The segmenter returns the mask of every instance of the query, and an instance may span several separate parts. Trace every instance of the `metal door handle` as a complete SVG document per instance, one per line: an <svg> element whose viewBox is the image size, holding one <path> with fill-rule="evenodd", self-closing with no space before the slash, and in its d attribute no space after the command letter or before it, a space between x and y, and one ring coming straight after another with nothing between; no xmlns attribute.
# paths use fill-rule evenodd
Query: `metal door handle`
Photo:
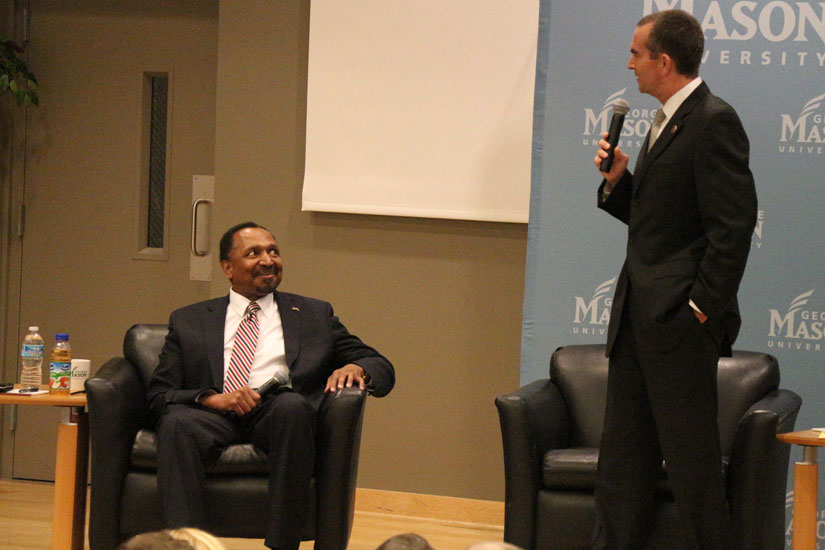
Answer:
<svg viewBox="0 0 825 550"><path fill-rule="evenodd" d="M198 215L198 206L203 203L211 204L213 201L209 199L198 199L193 202L192 210L191 245L191 251L193 255L200 257L205 256L209 251L201 251L197 250L196 239L197 241Z"/></svg>

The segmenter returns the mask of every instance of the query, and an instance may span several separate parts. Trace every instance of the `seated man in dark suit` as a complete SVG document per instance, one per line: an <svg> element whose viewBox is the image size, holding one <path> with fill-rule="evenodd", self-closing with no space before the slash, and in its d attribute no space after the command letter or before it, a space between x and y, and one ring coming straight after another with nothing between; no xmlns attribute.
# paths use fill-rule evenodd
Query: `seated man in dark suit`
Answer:
<svg viewBox="0 0 825 550"><path fill-rule="evenodd" d="M169 332L148 392L149 409L158 431L158 480L165 520L169 528L188 526L206 528L203 507L204 465L217 459L222 449L235 442L248 441L267 453L270 473L269 520L265 542L268 547L283 550L295 550L299 547L301 530L306 521L306 501L315 462L316 412L325 394L355 384L379 397L387 394L394 385L394 368L388 360L348 331L334 314L329 302L276 291L282 278L283 266L277 241L268 230L250 221L230 228L220 240L221 267L232 286L229 295L178 309L170 315ZM275 375L290 382L263 397L255 390Z"/></svg>

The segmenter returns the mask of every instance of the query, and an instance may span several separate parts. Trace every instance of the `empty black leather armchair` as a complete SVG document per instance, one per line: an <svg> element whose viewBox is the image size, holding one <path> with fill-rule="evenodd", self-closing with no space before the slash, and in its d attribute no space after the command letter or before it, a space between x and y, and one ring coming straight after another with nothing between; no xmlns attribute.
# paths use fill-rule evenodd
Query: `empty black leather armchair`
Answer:
<svg viewBox="0 0 825 550"><path fill-rule="evenodd" d="M550 378L527 384L512 394L499 396L496 400L502 432L505 470L505 541L529 550L589 548L595 520L594 490L605 403L608 364L603 345L578 345L557 348L550 360ZM761 353L734 350L733 357L720 359L718 374L719 411L718 417L729 501L740 547L755 550L784 549L785 497L790 447L776 440L776 433L792 432L801 403L800 397L791 391L779 389L779 369L775 357ZM654 549L680 548L675 506L663 471L657 498L659 504L654 522L651 542Z"/></svg>
<svg viewBox="0 0 825 550"><path fill-rule="evenodd" d="M86 384L88 400L91 448L90 546L92 550L110 550L134 534L163 528L160 500L157 492L156 461L156 435L148 419L146 391L167 333L167 325L134 325L126 334L124 341L124 356L107 361ZM326 396L319 412L316 466L309 496L310 512L302 539L315 541L316 550L345 550L351 530L362 422L366 393L356 387L344 389ZM239 444L228 447L216 463L207 469L207 501L208 529L217 536L230 537L263 538L267 519L267 488L268 478L265 455L250 444Z"/></svg>

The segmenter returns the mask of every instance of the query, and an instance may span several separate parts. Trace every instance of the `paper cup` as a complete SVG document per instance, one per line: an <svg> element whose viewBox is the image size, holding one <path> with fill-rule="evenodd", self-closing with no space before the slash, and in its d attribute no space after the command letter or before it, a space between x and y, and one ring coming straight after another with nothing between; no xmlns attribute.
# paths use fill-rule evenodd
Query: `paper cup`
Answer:
<svg viewBox="0 0 825 550"><path fill-rule="evenodd" d="M88 379L90 371L90 360L86 359L71 359L71 376L70 393L85 392L85 381Z"/></svg>

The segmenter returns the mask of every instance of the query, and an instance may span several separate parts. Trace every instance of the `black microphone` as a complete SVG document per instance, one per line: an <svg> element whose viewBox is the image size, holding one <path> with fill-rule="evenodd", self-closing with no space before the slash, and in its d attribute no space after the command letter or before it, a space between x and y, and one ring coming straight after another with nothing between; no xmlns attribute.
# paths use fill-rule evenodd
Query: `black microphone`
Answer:
<svg viewBox="0 0 825 550"><path fill-rule="evenodd" d="M281 371L277 371L271 378L266 381L259 387L256 390L262 397L266 394L274 391L283 386L287 386L289 383L288 376Z"/></svg>
<svg viewBox="0 0 825 550"><path fill-rule="evenodd" d="M613 114L610 125L607 140L611 147L607 152L608 156L602 160L599 169L602 172L609 172L614 159L614 150L618 143L624 121L625 116L629 110L629 105L627 101L623 99L617 99L613 105Z"/></svg>

